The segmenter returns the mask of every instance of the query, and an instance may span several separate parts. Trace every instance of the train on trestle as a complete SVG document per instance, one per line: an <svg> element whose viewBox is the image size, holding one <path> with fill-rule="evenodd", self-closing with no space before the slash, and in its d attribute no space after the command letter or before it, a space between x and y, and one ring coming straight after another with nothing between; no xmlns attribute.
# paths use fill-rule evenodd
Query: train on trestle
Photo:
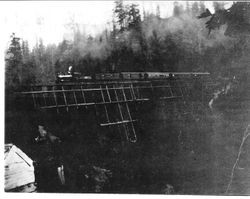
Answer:
<svg viewBox="0 0 250 199"><path fill-rule="evenodd" d="M61 73L57 74L56 81L57 83L72 82L81 82L102 81L109 81L130 80L149 80L162 79L166 79L178 77L178 78L189 77L206 76L210 74L207 72L129 72L109 73L98 73L90 76L82 75L81 73L77 72L73 72L71 73L63 74Z"/></svg>

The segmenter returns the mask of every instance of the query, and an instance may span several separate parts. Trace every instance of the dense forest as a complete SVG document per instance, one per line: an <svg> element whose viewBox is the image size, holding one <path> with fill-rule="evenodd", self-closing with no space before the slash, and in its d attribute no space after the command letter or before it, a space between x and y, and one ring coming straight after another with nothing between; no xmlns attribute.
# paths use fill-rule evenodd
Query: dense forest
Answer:
<svg viewBox="0 0 250 199"><path fill-rule="evenodd" d="M250 100L250 80L249 76L250 50L250 3L238 2L227 8L224 2L213 2L214 11L207 9L203 2L174 3L173 13L168 17L163 18L159 5L153 13L149 13L139 7L139 5L120 0L116 0L114 4L112 25L107 27L102 33L94 36L82 32L78 23L70 23L73 39L62 41L58 44L45 45L42 39L32 48L29 43L14 33L10 37L9 45L5 54L5 103L5 143L14 143L36 161L38 147L33 141L38 132L37 125L41 123L62 140L63 165L65 166L66 186L62 187L58 186L57 177L48 175L49 180L45 181L48 190L37 190L48 192L90 193L97 192L109 193L178 194L249 194L249 152L250 142L246 139L250 134L249 130ZM139 104L134 111L139 121L136 125L138 140L136 144L114 139L117 131L112 129L102 129L97 125L95 107L86 108L59 113L33 110L28 104L25 106L17 100L25 101L15 96L25 85L36 84L47 84L55 82L56 74L67 71L70 65L78 72L87 75L104 72L139 71L174 71L182 72L189 71L210 72L211 81L215 86L206 90L204 95L208 98L204 104L195 98L200 89L196 87L190 93L193 100L184 101L185 108L177 101L159 101L153 100L148 103ZM102 171L111 171L113 177L106 177ZM247 136L242 140L242 132Z"/></svg>
<svg viewBox="0 0 250 199"><path fill-rule="evenodd" d="M187 2L185 6L175 1L172 16L167 18L162 18L159 6L156 9L155 13L148 13L143 10L140 10L138 4L129 4L120 0L114 1L112 28L106 29L100 34L95 36L90 35L81 32L77 23L72 23L71 28L73 36L73 40L64 40L57 45L53 44L45 46L42 39L33 47L30 47L28 42L19 37L14 33L11 35L9 47L6 51L5 57L6 65L6 89L17 89L22 85L33 83L47 83L54 82L57 73L66 71L70 64L75 70L87 75L103 72L138 71L207 71L217 75L230 76L232 71L239 66L242 68L247 62L247 55L249 51L249 38L245 32L249 31L249 3L236 3L228 10L224 9L224 3L216 2L212 3L215 11L214 16L206 8L203 2ZM243 32L241 26L245 28ZM223 15L224 10L227 14Z"/></svg>

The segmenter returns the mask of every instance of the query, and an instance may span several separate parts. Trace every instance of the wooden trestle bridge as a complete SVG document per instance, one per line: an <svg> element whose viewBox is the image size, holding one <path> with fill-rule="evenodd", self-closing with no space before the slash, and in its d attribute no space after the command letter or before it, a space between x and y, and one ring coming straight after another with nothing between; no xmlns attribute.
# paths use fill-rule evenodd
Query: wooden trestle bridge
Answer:
<svg viewBox="0 0 250 199"><path fill-rule="evenodd" d="M204 101L204 95L203 90L205 85L204 83L209 75L208 73L193 74L189 73L181 74L180 73L170 77L146 79L140 80L136 79L104 80L81 82L71 82L46 85L38 85L30 86L28 91L20 92L33 100L34 109L45 110L52 110L58 113L63 112L68 112L72 110L83 110L92 107L94 108L97 116L98 124L102 127L116 127L125 134L127 140L131 142L136 142L137 140L135 124L139 118L136 117L131 110L131 106L136 106L145 102L153 100L181 101L184 106L188 106L188 101L193 100ZM192 89L196 89L200 94L192 97Z"/></svg>

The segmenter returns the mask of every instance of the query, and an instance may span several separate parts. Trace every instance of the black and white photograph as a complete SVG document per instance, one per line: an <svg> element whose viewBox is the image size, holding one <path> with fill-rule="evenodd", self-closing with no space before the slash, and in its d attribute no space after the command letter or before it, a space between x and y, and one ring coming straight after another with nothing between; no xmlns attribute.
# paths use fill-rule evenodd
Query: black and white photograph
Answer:
<svg viewBox="0 0 250 199"><path fill-rule="evenodd" d="M6 196L14 193L40 193L75 194L84 197L89 194L104 194L122 196L126 194L140 196L153 195L224 196L241 196L250 195L250 1L143 1L111 0L109 1L0 1L0 7L3 70L2 71L4 107L3 126L4 159L2 167L3 173L3 191Z"/></svg>

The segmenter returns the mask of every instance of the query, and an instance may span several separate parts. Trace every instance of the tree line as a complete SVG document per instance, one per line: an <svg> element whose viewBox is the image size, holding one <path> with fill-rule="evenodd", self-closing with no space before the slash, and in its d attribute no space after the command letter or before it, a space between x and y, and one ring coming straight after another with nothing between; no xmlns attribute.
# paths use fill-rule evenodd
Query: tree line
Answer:
<svg viewBox="0 0 250 199"><path fill-rule="evenodd" d="M72 40L64 40L57 45L53 44L48 45L44 45L41 38L34 47L30 48L28 42L19 38L13 33L10 39L10 44L5 54L6 72L6 89L17 89L23 85L39 83L50 83L55 81L56 74L60 72L65 72L70 65L74 66L74 70L86 75L103 72L140 71L157 71L161 72L166 71L207 71L214 74L229 75L239 60L247 58L248 60L247 52L249 52L249 34L242 35L238 32L234 33L239 21L246 22L242 27L249 27L245 25L250 24L249 19L249 3L236 3L232 5L233 10L227 11L224 7L224 2L213 2L215 13L210 15L203 2L188 2L184 5L174 1L174 8L171 16L164 18L160 16L162 11L158 5L154 13L149 13L144 10L140 10L139 5L132 3L130 4L121 0L114 1L112 28L107 28L101 33L95 36L89 35L81 32L79 28L78 24L72 24L74 30ZM223 11L232 15L221 14ZM231 31L229 37L225 32Z"/></svg>

